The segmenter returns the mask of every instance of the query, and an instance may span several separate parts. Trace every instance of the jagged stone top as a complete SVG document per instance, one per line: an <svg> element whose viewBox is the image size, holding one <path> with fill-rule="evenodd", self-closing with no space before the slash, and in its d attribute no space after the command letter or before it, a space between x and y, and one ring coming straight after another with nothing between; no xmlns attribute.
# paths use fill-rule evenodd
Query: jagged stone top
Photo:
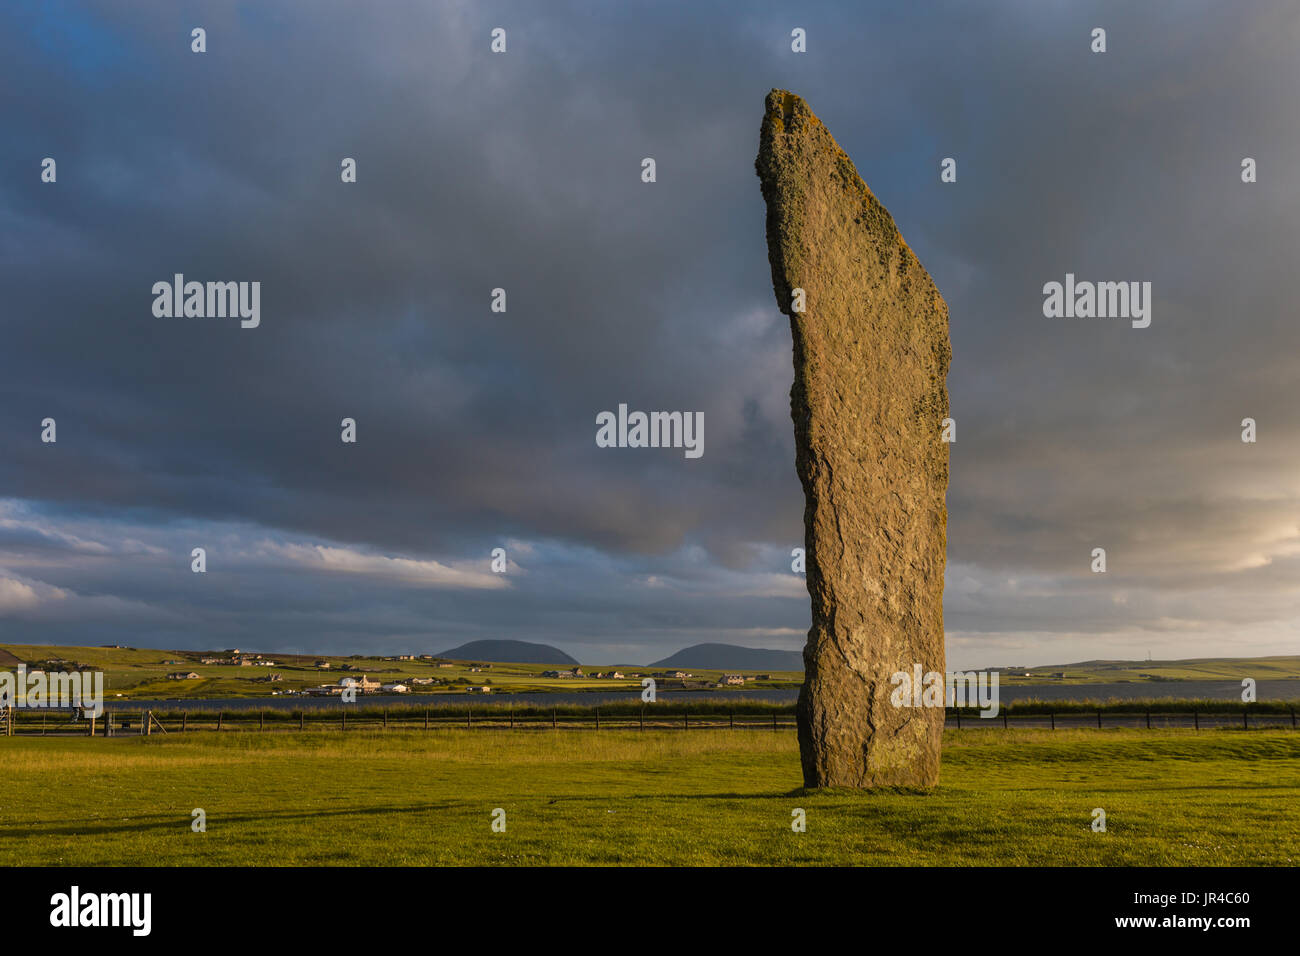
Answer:
<svg viewBox="0 0 1300 956"><path fill-rule="evenodd" d="M802 97L787 90L774 89L767 95L765 113L761 128L759 152L755 164L768 210L767 231L775 292L787 315L791 288L799 285L798 277L805 272L810 251L797 242L809 217L823 214L829 197L807 195L805 184L819 171L850 193L860 195L861 209L856 211L855 224L863 227L857 240L874 246L881 265L896 273L902 280L916 280L929 285L935 298L940 298L937 289L898 229L891 214L869 189L850 158ZM842 205L842 195L832 200Z"/></svg>

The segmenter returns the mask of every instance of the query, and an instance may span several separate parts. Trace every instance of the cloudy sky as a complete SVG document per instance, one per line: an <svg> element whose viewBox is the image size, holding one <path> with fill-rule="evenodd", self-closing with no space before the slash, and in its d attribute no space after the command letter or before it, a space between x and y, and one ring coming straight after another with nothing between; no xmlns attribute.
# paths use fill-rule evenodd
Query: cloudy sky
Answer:
<svg viewBox="0 0 1300 956"><path fill-rule="evenodd" d="M158 3L8 2L0 15L0 641L350 652L435 651L482 637L549 641L587 662L644 662L701 640L797 649L809 625L809 599L789 555L802 541L803 500L793 463L790 330L772 294L755 160L764 95L775 86L801 93L848 151L946 297L951 310L953 416L946 619L949 665L1038 664L1097 658L1245 655L1300 652L1300 415L1294 395L1300 334L1293 288L1300 241L1299 9L1292 3L817 3ZM618 407L704 412L706 453L595 447L595 415ZM1042 286L1065 277L1152 282L1152 322L1044 318ZM178 272L190 279L261 282L261 323L153 316L151 287ZM357 159L357 183L340 182L342 158ZM944 157L957 159L957 183L939 182ZM207 53L191 53L192 28L207 29ZM192 548L207 549L207 573L191 573ZM1092 548L1107 549L1107 573L1091 573ZM492 28L506 29L507 53L489 51ZM1257 160L1258 183L1241 182L1242 158ZM1258 442L1241 442L1242 418L1257 419ZM1095 26L1107 29L1107 53L1089 51ZM807 53L790 51L792 28L807 30ZM357 443L340 441L342 418L357 420ZM642 158L656 159L657 183L641 182ZM42 419L57 420L57 443L41 442ZM57 160L57 182L41 183L43 158ZM489 310L495 287L507 289L507 312ZM510 560L505 575L489 567L497 546Z"/></svg>

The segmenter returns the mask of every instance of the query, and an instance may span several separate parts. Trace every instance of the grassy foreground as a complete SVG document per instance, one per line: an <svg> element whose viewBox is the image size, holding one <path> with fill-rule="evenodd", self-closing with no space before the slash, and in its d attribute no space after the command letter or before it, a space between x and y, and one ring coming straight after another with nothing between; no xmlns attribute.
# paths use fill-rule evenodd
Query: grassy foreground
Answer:
<svg viewBox="0 0 1300 956"><path fill-rule="evenodd" d="M106 739L0 738L0 853L9 865L358 865L501 864L1200 865L1256 864L1293 866L1300 861L1300 734L1283 731L978 730L946 732L942 786L930 793L800 792L797 742L791 732L701 730L697 732L465 731L176 735ZM1108 833L1093 833L1090 825L1093 807L1105 808ZM207 811L207 833L190 832L194 807ZM807 832L791 832L791 811L806 810ZM506 810L506 833L491 832L493 809Z"/></svg>

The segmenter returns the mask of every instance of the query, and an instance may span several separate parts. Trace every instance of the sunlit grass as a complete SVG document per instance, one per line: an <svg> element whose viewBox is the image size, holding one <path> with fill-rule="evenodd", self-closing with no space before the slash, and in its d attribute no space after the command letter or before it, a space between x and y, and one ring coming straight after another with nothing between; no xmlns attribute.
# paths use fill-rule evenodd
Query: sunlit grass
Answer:
<svg viewBox="0 0 1300 956"><path fill-rule="evenodd" d="M1284 731L978 730L946 733L942 785L928 794L801 792L797 744L791 731L552 731L548 730L156 735L148 738L7 738L0 740L0 851L11 864L732 864L867 864L1294 865L1300 858L1300 735ZM191 811L199 806L207 812L208 833L191 833ZM491 812L500 806L507 814L506 833L491 832ZM791 810L806 810L807 833L791 832ZM1107 833L1091 831L1092 809L1107 813Z"/></svg>

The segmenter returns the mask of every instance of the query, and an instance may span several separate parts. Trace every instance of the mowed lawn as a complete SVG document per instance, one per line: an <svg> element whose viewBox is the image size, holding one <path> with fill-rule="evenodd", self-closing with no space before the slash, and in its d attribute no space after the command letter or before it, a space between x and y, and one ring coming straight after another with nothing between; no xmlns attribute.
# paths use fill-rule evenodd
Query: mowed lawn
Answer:
<svg viewBox="0 0 1300 956"><path fill-rule="evenodd" d="M209 733L112 739L0 737L0 853L7 864L154 865L850 864L1293 865L1300 861L1300 734L1282 731L970 730L945 733L942 786L929 793L802 792L795 735L789 731L541 731ZM207 833L191 832L192 809L206 810ZM1092 810L1106 811L1107 833L1092 832ZM807 832L790 829L794 808L806 811ZM495 808L505 809L506 832L491 831Z"/></svg>

